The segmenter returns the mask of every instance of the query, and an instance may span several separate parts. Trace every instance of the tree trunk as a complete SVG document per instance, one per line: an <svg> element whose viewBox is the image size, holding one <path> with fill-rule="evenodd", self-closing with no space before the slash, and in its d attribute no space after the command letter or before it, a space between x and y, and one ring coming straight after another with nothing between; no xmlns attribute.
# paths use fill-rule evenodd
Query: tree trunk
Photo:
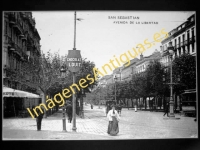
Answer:
<svg viewBox="0 0 200 150"><path fill-rule="evenodd" d="M164 104L166 104L165 95L163 95L163 109L165 110L166 105Z"/></svg>
<svg viewBox="0 0 200 150"><path fill-rule="evenodd" d="M151 104L151 108L150 105L150 95L149 98L149 105L150 109L152 109L153 101L151 101L152 103Z"/></svg>
<svg viewBox="0 0 200 150"><path fill-rule="evenodd" d="M81 118L84 118L83 105L83 95L81 93L80 100L80 104L81 102L80 109Z"/></svg>
<svg viewBox="0 0 200 150"><path fill-rule="evenodd" d="M132 98L130 98L131 102L131 106L133 106L132 103Z"/></svg>
<svg viewBox="0 0 200 150"><path fill-rule="evenodd" d="M147 104L146 97L145 100L145 109L146 111Z"/></svg>
<svg viewBox="0 0 200 150"><path fill-rule="evenodd" d="M42 102L46 107L46 92L47 91L43 92L43 95ZM44 107L43 111L44 109L44 116L42 117L47 118L46 109Z"/></svg>
<svg viewBox="0 0 200 150"><path fill-rule="evenodd" d="M124 105L126 105L125 102L125 97L123 100Z"/></svg>

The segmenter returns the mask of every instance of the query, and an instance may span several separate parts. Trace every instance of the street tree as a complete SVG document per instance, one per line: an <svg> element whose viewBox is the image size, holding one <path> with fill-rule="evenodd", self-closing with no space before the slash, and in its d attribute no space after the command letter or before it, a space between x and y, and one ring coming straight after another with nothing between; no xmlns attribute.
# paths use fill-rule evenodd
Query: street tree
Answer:
<svg viewBox="0 0 200 150"><path fill-rule="evenodd" d="M173 82L178 83L180 83L174 86L174 92L177 92L175 93L180 94L184 92L184 90L189 89L196 89L196 62L195 57L189 54L184 54L179 57L176 57L173 61ZM178 76L180 79L180 81L178 81Z"/></svg>
<svg viewBox="0 0 200 150"><path fill-rule="evenodd" d="M47 94L51 91L49 91L51 87L55 87L56 83L59 79L61 64L60 57L58 52L53 53L49 50L46 55L44 54L42 54L40 61L40 65L37 71L38 79L39 77L39 82L38 86L40 90L43 94L42 103L45 104L46 104L46 100ZM46 110L44 110L44 116L46 119Z"/></svg>
<svg viewBox="0 0 200 150"><path fill-rule="evenodd" d="M154 100L158 100L157 101L159 105L161 104L160 100L162 99L158 98L163 96L166 89L165 90L166 86L165 88L166 85L163 83L164 67L158 60L153 60L155 61L150 61L150 62L146 70L147 86L147 90L146 88L147 94L148 95L150 96L148 97L154 97ZM151 107L153 104L154 103L151 103Z"/></svg>

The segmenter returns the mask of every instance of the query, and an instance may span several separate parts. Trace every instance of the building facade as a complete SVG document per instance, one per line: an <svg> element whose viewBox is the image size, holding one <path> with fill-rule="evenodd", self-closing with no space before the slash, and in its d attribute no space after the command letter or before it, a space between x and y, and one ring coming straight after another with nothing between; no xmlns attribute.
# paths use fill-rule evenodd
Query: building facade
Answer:
<svg viewBox="0 0 200 150"><path fill-rule="evenodd" d="M140 60L136 63L136 67L135 74L145 72L151 60L152 61L156 60L160 61L161 59L161 53L157 50L155 50L152 54L152 55L144 57L143 57L142 53L140 56Z"/></svg>
<svg viewBox="0 0 200 150"><path fill-rule="evenodd" d="M40 37L35 25L36 24L31 12L4 12L4 27L3 50L3 72L3 84L8 87L16 89L23 90L31 92L36 93L37 89L36 85L39 81L36 74L32 73L38 68L41 54L40 49Z"/></svg>
<svg viewBox="0 0 200 150"><path fill-rule="evenodd" d="M3 19L3 26L4 24L3 33L3 48L2 53L3 85L10 88L37 94L39 95L38 88L38 84L40 81L37 72L39 70L41 54L40 49L40 42L41 38L35 26L36 24L35 20L32 16L32 12L4 12ZM28 107L30 108L37 105L41 99L26 98L4 97L4 116L8 112L13 112L13 108L15 115L18 115L20 110L22 110Z"/></svg>
<svg viewBox="0 0 200 150"><path fill-rule="evenodd" d="M161 63L165 66L165 70L168 71L171 62L170 61L170 57L168 52L168 48L169 42L172 42L172 46L174 47L174 53L172 59L173 59L176 57L178 57L186 53L196 57L196 33L195 18L195 14L194 14L187 18L187 21L186 21L174 29L169 32L168 37L161 42L162 43L161 48L162 56ZM175 94L174 92L173 96L175 108L179 110L181 109L181 103L180 96ZM169 96L168 99L169 101Z"/></svg>
<svg viewBox="0 0 200 150"><path fill-rule="evenodd" d="M126 67L125 65L127 64L125 64L123 65L122 72L122 78L123 82L125 80L130 80L132 76L132 75L136 73L136 63L140 60L137 58L135 58L130 61L130 65Z"/></svg>
<svg viewBox="0 0 200 150"><path fill-rule="evenodd" d="M172 42L172 46L174 47L174 51L173 58L178 57L183 54L188 53L194 56L196 56L196 35L195 18L195 14L193 14L183 23L168 33L168 38L164 39L161 43L162 43L161 48L162 57L161 61L162 63L165 67L169 66L170 62L170 58L169 57L167 48L170 41Z"/></svg>

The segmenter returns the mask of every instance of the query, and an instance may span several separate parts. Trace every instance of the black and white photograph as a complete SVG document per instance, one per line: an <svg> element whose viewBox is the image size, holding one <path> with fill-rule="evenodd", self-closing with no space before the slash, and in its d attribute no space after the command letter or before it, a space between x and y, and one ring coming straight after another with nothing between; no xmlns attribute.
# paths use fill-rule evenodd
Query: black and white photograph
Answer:
<svg viewBox="0 0 200 150"><path fill-rule="evenodd" d="M49 140L118 140L170 139L198 139L198 119L197 68L196 11L143 11L123 10L115 11L85 10L47 11L31 10L29 11L4 11L2 17L2 108L2 141Z"/></svg>

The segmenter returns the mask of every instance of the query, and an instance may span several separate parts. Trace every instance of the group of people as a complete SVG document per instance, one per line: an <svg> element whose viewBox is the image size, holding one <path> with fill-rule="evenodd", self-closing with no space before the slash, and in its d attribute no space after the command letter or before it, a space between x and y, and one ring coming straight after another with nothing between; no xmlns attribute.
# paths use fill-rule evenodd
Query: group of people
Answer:
<svg viewBox="0 0 200 150"><path fill-rule="evenodd" d="M71 123L72 119L72 105L70 101L68 103L67 101L66 111L68 118L68 122ZM39 116L35 116L36 118L37 127L37 131L41 131L41 125L44 113L41 113L39 110L38 115Z"/></svg>

